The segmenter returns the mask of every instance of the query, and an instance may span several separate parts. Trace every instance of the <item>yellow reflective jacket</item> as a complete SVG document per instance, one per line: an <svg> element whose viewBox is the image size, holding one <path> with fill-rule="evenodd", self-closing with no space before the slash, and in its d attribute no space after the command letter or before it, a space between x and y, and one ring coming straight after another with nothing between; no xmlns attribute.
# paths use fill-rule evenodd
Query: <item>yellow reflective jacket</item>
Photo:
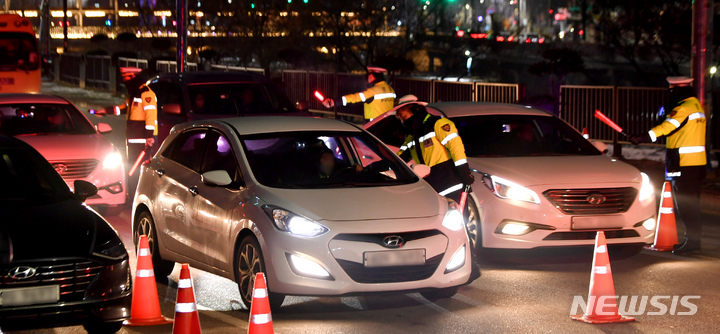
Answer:
<svg viewBox="0 0 720 334"><path fill-rule="evenodd" d="M145 135L141 135L141 131L138 130L133 132L133 136L139 138L145 138L158 135L157 106L157 98L154 92L147 86L143 86L141 89L141 93L140 97L133 97L127 117L128 121L144 122Z"/></svg>
<svg viewBox="0 0 720 334"><path fill-rule="evenodd" d="M698 99L693 96L684 100L676 107L671 112L663 123L651 129L648 133L654 143L658 137L667 136L666 144L668 173L677 171L677 167L696 166L707 164L705 148L706 126L706 117Z"/></svg>
<svg viewBox="0 0 720 334"><path fill-rule="evenodd" d="M384 81L382 81L377 83L373 86L362 92L355 93L346 95L341 97L343 107L348 104L364 102L364 115L365 119L369 120L379 116L393 108L396 95L392 87Z"/></svg>
<svg viewBox="0 0 720 334"><path fill-rule="evenodd" d="M417 163L423 163L431 168L450 159L452 159L456 167L467 163L467 159L463 143L453 122L446 118L441 118L436 120L430 131L425 131L424 135L418 138L417 142L420 146L420 151L422 155L422 161L417 155L417 150L414 149L415 141L412 135L408 135L398 154L401 155L409 150L413 160ZM427 122L437 119L428 114L423 121L424 126Z"/></svg>

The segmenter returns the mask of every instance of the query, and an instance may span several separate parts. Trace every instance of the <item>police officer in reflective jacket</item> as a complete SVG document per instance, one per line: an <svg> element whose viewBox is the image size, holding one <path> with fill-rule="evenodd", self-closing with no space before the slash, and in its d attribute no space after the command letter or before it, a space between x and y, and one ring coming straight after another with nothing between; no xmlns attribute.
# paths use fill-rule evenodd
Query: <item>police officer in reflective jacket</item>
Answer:
<svg viewBox="0 0 720 334"><path fill-rule="evenodd" d="M343 106L354 103L364 103L364 118L368 121L388 111L393 108L396 96L392 87L384 80L384 75L387 71L386 69L377 67L368 67L368 89L362 92L345 95L340 98ZM331 108L335 106L335 100L331 98L327 98L321 103L327 108Z"/></svg>
<svg viewBox="0 0 720 334"><path fill-rule="evenodd" d="M417 101L415 96L409 95L401 98L398 105L394 108L397 117L402 123L408 134L404 143L400 148L398 154L407 161L411 158L415 163L428 165L432 170L425 179L440 195L448 197L458 202L465 185L470 185L474 182L474 178L469 168L463 143L453 122L446 118L430 115L425 108L426 103Z"/></svg>
<svg viewBox="0 0 720 334"><path fill-rule="evenodd" d="M697 99L691 86L693 79L685 77L668 77L670 98L668 105L663 107L665 113L668 113L666 119L660 124L644 134L631 137L631 143L636 144L656 141L658 137L667 136L666 143L666 179L671 180L678 215L685 226L685 241L673 251L677 254L699 252L701 248L701 242L702 224L700 214L700 188L706 173L706 149L705 145L706 131L706 117L698 99Z"/></svg>
<svg viewBox="0 0 720 334"><path fill-rule="evenodd" d="M157 109L157 99L155 94L146 84L143 80L145 76L141 74L125 82L129 93L129 109L126 122L127 150L128 165L132 165L144 150L146 154L144 158L148 159L152 156L158 132ZM131 196L136 185L139 173L137 171L128 180L128 191Z"/></svg>

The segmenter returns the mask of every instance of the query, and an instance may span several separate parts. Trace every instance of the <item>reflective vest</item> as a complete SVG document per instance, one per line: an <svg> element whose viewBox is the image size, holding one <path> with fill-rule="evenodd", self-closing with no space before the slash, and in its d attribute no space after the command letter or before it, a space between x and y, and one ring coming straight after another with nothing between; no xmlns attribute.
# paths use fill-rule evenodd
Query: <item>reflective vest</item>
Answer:
<svg viewBox="0 0 720 334"><path fill-rule="evenodd" d="M127 117L127 135L128 143L137 143L135 144L145 143L145 139L150 137L157 136L158 132L157 109L157 99L155 94L148 86L142 86L140 97L133 97Z"/></svg>
<svg viewBox="0 0 720 334"><path fill-rule="evenodd" d="M416 163L424 164L432 168L451 159L456 167L467 164L467 158L462 140L459 136L456 126L452 121L446 118L440 118L427 115L423 121L424 130L422 135L416 140L413 135L408 135L405 141L397 154L402 155L408 150L412 158ZM457 190L462 189L462 182L438 193L444 196ZM414 148L419 144L419 150ZM419 151L422 156L417 156Z"/></svg>
<svg viewBox="0 0 720 334"><path fill-rule="evenodd" d="M658 137L667 136L666 145L666 164L668 176L679 176L679 167L706 165L705 139L706 135L706 118L698 99L693 96L684 100L676 107L672 111L663 123L651 129L648 133L654 143Z"/></svg>
<svg viewBox="0 0 720 334"><path fill-rule="evenodd" d="M343 107L352 103L365 103L364 108L364 115L365 119L369 120L379 116L393 108L396 95L392 87L383 81L377 83L373 86L362 92L346 95L341 97Z"/></svg>

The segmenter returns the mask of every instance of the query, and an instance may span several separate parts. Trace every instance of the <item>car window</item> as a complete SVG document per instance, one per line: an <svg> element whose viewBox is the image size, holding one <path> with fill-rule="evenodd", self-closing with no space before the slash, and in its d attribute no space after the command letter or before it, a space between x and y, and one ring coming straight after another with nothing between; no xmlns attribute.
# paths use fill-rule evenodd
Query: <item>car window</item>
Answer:
<svg viewBox="0 0 720 334"><path fill-rule="evenodd" d="M227 138L223 135L215 131L213 131L208 139L208 145L201 165L200 173L217 170L223 170L227 171L231 178L235 181L239 180L240 176L238 170L236 156L233 151L232 147Z"/></svg>
<svg viewBox="0 0 720 334"><path fill-rule="evenodd" d="M168 149L163 155L180 164L189 168L197 171L200 159L203 155L203 151L206 141L205 139L208 134L206 129L199 130L192 130L179 134Z"/></svg>
<svg viewBox="0 0 720 334"><path fill-rule="evenodd" d="M481 116L458 117L452 119L458 129L459 134L463 141L467 155L471 157L506 157L529 156L578 155L602 155L593 145L574 129L566 123L556 117L523 115L485 115Z"/></svg>
<svg viewBox="0 0 720 334"><path fill-rule="evenodd" d="M264 114L278 114L296 112L294 105L274 86L264 83L252 82L248 83L221 83L193 84L188 86L188 92L193 104L193 112L200 114L225 115L230 116Z"/></svg>
<svg viewBox="0 0 720 334"><path fill-rule="evenodd" d="M161 111L163 106L166 104L179 104L182 108L183 104L183 95L180 86L174 83L166 82L157 82L149 85L150 87L156 95L157 99L158 107Z"/></svg>
<svg viewBox="0 0 720 334"><path fill-rule="evenodd" d="M96 134L94 126L76 109L72 105L62 104L20 103L18 104L8 104L0 105L0 134L13 135L13 136L24 135L49 134Z"/></svg>
<svg viewBox="0 0 720 334"><path fill-rule="evenodd" d="M31 201L39 204L64 200L71 198L70 190L62 179L47 161L38 154L28 149L10 148L0 148L0 206L15 205L21 201Z"/></svg>
<svg viewBox="0 0 720 334"><path fill-rule="evenodd" d="M246 136L241 139L253 174L259 183L272 187L283 188L307 188L364 187L397 185L416 182L419 180L394 153L379 145L377 141L364 133L352 132L311 132L266 134ZM363 159L364 155L372 158Z"/></svg>
<svg viewBox="0 0 720 334"><path fill-rule="evenodd" d="M404 143L405 135L405 131L401 122L395 117L386 117L379 121L369 128L367 130L380 139L384 143L391 146L400 147Z"/></svg>

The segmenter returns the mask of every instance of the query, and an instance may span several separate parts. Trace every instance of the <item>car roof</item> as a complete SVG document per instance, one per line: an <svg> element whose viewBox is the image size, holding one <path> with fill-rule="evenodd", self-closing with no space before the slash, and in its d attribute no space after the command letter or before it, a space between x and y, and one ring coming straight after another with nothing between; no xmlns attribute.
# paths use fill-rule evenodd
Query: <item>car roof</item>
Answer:
<svg viewBox="0 0 720 334"><path fill-rule="evenodd" d="M227 118L215 120L224 123L236 129L240 135L244 135L268 133L283 132L306 131L339 131L362 132L357 127L349 123L343 121L331 119L311 117L271 116L255 116L251 117Z"/></svg>
<svg viewBox="0 0 720 334"><path fill-rule="evenodd" d="M160 73L156 78L163 81L182 81L188 84L197 84L219 82L270 82L270 80L263 75L250 72L230 72L208 71L201 71L199 72L169 73ZM150 80L154 82L154 78Z"/></svg>
<svg viewBox="0 0 720 334"><path fill-rule="evenodd" d="M524 105L516 104L499 103L477 102L439 102L430 104L427 106L441 111L446 117L450 118L466 116L485 115L526 115L549 116L553 116L545 111Z"/></svg>
<svg viewBox="0 0 720 334"><path fill-rule="evenodd" d="M8 94L0 94L0 103L39 103L62 104L69 104L69 102L63 98L58 96L52 95L40 94L18 93L12 93Z"/></svg>

